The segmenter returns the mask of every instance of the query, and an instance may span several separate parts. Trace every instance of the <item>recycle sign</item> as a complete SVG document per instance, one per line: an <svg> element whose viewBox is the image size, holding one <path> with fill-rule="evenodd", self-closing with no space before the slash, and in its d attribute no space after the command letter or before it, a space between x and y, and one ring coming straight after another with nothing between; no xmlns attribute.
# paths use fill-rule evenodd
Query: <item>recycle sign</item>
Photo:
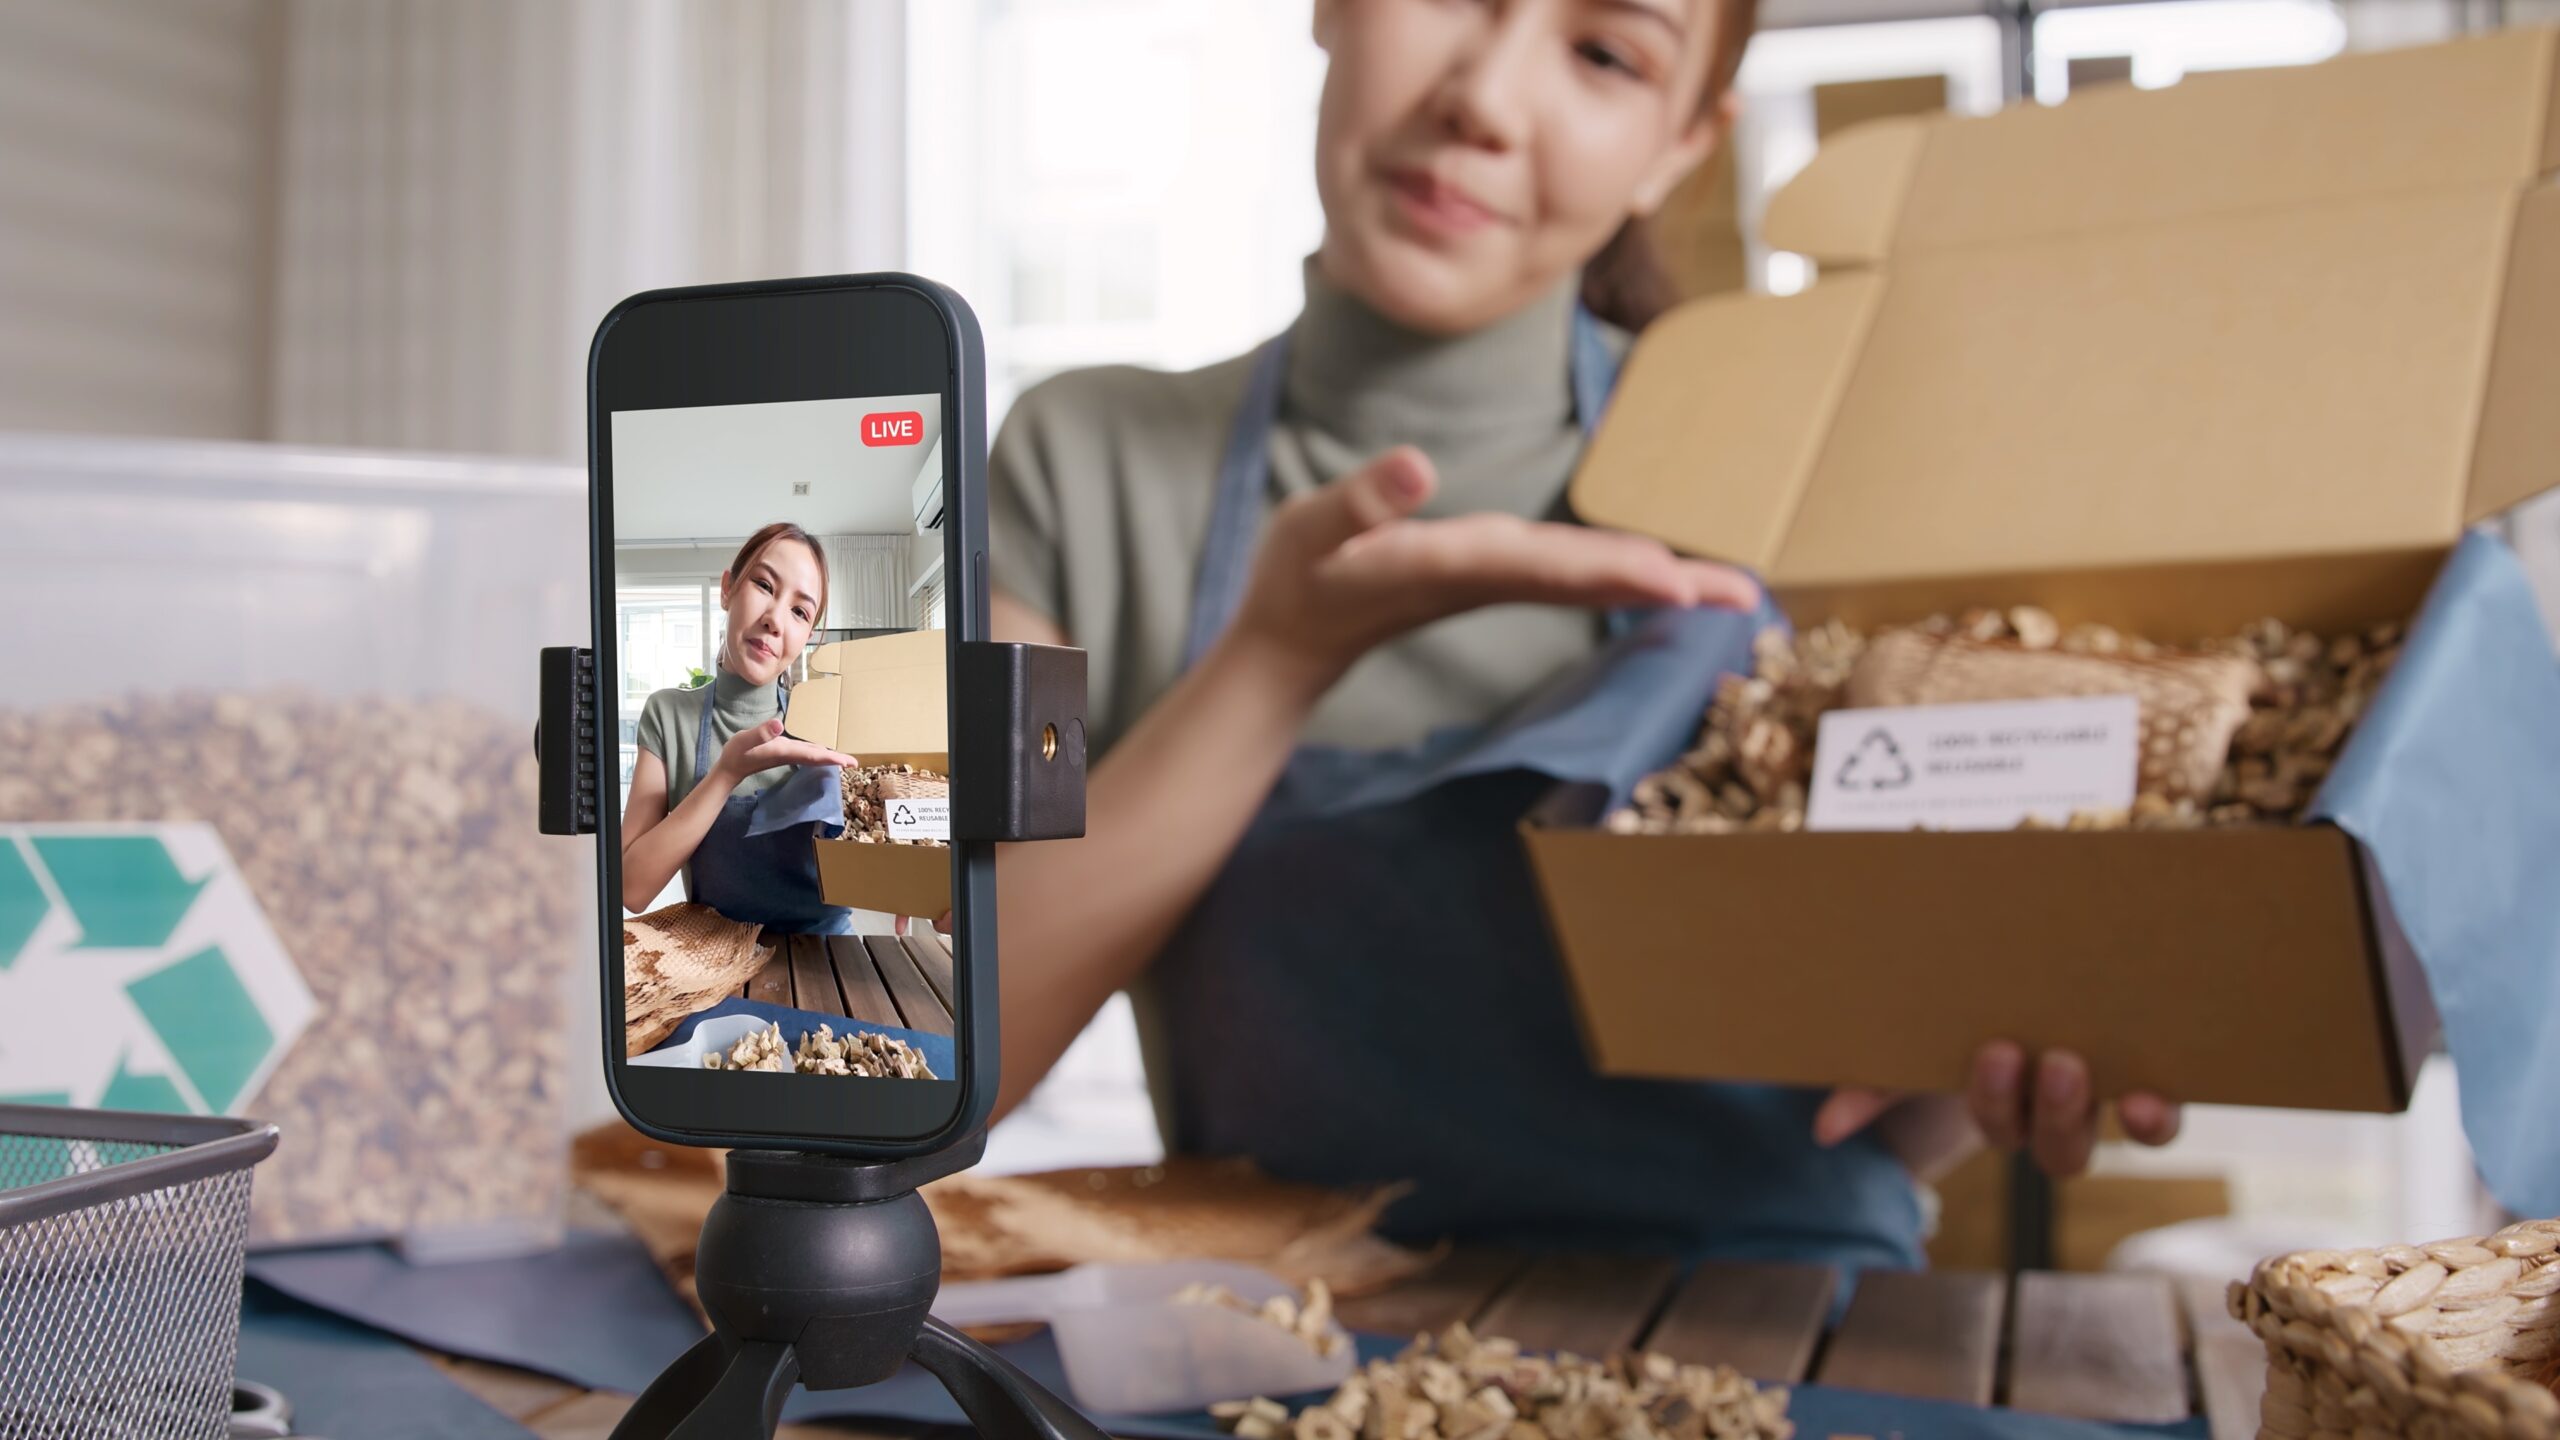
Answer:
<svg viewBox="0 0 2560 1440"><path fill-rule="evenodd" d="M311 1018L316 1003L210 823L0 825L0 1101L201 1114L235 1113L253 1096Z"/></svg>
<svg viewBox="0 0 2560 1440"><path fill-rule="evenodd" d="M1842 765L1836 782L1842 790L1879 790L1899 788L1913 782L1914 773L1893 736L1881 726L1870 730Z"/></svg>

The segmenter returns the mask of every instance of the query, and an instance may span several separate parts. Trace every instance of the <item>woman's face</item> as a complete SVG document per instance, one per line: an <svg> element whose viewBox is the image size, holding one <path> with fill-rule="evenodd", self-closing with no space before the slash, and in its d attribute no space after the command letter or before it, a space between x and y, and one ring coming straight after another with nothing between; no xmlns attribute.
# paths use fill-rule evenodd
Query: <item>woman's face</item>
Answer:
<svg viewBox="0 0 2560 1440"><path fill-rule="evenodd" d="M1316 39L1330 54L1318 118L1317 179L1327 224L1321 257L1327 276L1399 323L1432 333L1463 333L1509 314L1578 270L1630 216L1650 214L1717 141L1721 112L1702 105L1717 8L1712 0L1316 0Z"/></svg>
<svg viewBox="0 0 2560 1440"><path fill-rule="evenodd" d="M742 574L723 571L722 604L728 620L724 663L735 674L758 685L773 683L804 647L820 615L823 578L816 558L807 545L795 540L777 539L755 554Z"/></svg>

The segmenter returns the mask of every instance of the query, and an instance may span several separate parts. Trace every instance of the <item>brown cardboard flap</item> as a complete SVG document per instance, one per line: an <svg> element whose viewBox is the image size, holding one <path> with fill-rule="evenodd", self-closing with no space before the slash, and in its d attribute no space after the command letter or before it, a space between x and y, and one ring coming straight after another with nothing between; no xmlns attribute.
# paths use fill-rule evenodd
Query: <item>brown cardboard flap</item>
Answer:
<svg viewBox="0 0 2560 1440"><path fill-rule="evenodd" d="M1934 125L1895 239L1899 254L2101 230L2123 229L2371 196L2465 186L2515 187L2550 169L2554 30L2513 30L2440 45L2343 57L2314 66L2195 76L2163 91L2098 91L2057 107L2021 107L1983 118L1951 119Z"/></svg>
<svg viewBox="0 0 2560 1440"><path fill-rule="evenodd" d="M2366 550L2455 539L2506 252L2512 200L2507 191L2477 188L2227 216L2159 230L2095 233L2031 245L1899 258L1772 577L1779 586L2032 568ZM1707 454L1701 484L1738 484L1722 455ZM1613 408L1608 419L1633 426L1650 417Z"/></svg>
<svg viewBox="0 0 2560 1440"><path fill-rule="evenodd" d="M1766 573L1776 560L1839 397L1845 391L1869 322L1883 298L1884 282L1875 276L1835 275L1804 295L1782 298L1718 296L1680 307L1648 327L1637 339L1610 403L1610 420L1598 429L1568 490L1573 510L1587 522L1656 535L1682 550L1748 565Z"/></svg>
<svg viewBox="0 0 2560 1440"><path fill-rule="evenodd" d="M1762 240L1775 249L1805 254L1825 266L1869 264L1882 260L1891 247L1907 192L1934 124L1923 119L1898 117L1859 124L1828 140L1802 172L1768 201L1762 222Z"/></svg>
<svg viewBox="0 0 2560 1440"><path fill-rule="evenodd" d="M2147 1088L2188 1101L2378 1111L2400 1109L2406 1096L2359 900L2359 861L2351 839L2330 827L2184 832L1811 833L1723 836L1627 836L1533 824L1523 831L1570 976L1586 1043L1599 1070L1612 1074L1943 1091L1961 1089L1977 1046L1994 1038L2081 1052L2102 1095Z"/></svg>
<svg viewBox="0 0 2560 1440"><path fill-rule="evenodd" d="M2519 202L2507 268L2504 310L2493 355L2464 515L2473 522L2499 512L2560 481L2560 185L2545 183L2527 192Z"/></svg>
<svg viewBox="0 0 2560 1440"><path fill-rule="evenodd" d="M948 752L946 634L936 629L830 643L809 656L810 678L792 690L785 732L876 763L884 756Z"/></svg>

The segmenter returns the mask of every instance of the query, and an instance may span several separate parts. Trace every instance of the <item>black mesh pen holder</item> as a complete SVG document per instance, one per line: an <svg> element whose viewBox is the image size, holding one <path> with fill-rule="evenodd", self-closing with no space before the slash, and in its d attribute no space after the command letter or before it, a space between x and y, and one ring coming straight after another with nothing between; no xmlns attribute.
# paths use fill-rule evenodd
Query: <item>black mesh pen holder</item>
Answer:
<svg viewBox="0 0 2560 1440"><path fill-rule="evenodd" d="M252 1168L276 1147L276 1128L254 1121L0 1104L0 1440L143 1436L219 1440L228 1432L237 1345Z"/></svg>

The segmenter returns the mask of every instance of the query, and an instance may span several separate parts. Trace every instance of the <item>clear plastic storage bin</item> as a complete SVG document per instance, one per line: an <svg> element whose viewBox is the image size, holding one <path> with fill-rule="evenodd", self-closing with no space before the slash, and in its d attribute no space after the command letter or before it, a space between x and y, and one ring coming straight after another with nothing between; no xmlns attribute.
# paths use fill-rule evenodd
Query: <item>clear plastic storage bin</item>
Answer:
<svg viewBox="0 0 2560 1440"><path fill-rule="evenodd" d="M532 733L538 646L582 643L587 633L585 479L575 466L210 443L0 436L0 1012L0 1100L251 1116L277 1123L282 1142L255 1190L252 1245L392 1235L418 1254L488 1254L556 1239L564 1195L572 991L591 963L592 858L581 845L537 834Z"/></svg>

